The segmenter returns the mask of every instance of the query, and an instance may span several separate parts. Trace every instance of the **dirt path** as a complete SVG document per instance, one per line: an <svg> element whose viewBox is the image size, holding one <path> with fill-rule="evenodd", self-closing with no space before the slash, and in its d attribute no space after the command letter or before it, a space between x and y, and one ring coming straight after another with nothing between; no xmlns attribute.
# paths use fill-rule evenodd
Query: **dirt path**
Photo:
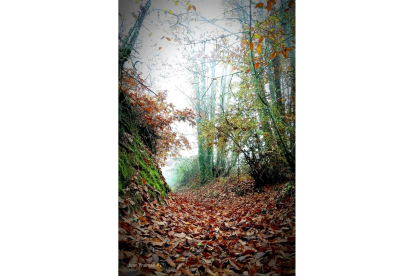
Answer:
<svg viewBox="0 0 414 276"><path fill-rule="evenodd" d="M143 204L143 213L135 213L125 216L124 221L120 223L120 271L122 275L281 275L295 275L295 242L294 199L275 187L265 187L261 193L245 193L250 190L250 182L225 187L220 184L207 186L197 191L188 190L170 195L166 205L162 206L156 203L148 202Z"/></svg>

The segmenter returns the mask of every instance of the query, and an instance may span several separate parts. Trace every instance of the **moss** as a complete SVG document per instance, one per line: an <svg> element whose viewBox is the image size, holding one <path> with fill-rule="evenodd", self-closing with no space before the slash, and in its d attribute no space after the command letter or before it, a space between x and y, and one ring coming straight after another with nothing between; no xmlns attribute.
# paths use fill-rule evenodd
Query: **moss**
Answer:
<svg viewBox="0 0 414 276"><path fill-rule="evenodd" d="M160 170L155 166L153 157L146 148L147 146L151 152L151 146L156 142L152 140L150 141L143 139L142 140L139 134L140 125L139 124L138 115L134 113L133 109L130 105L128 98L120 90L119 97L119 117L119 139L120 143L119 147L118 170L118 189L120 196L124 196L126 193L125 188L129 186L132 177L138 172L136 182L139 185L144 185L143 180L145 178L146 183L158 191L164 196L171 191L170 187L163 181L162 174ZM128 196L138 201L142 200L135 195L131 195L128 192Z"/></svg>
<svg viewBox="0 0 414 276"><path fill-rule="evenodd" d="M155 198L155 195L153 191L149 189L148 188L148 192L152 200L153 199Z"/></svg>
<svg viewBox="0 0 414 276"><path fill-rule="evenodd" d="M129 159L129 157L123 149L120 149L119 154L118 168L119 172L118 177L119 185L119 189L122 189L126 187L129 183L134 173L134 169L131 165L131 163Z"/></svg>
<svg viewBox="0 0 414 276"><path fill-rule="evenodd" d="M121 195L125 194L125 192L122 187L122 184L119 180L118 182L118 194Z"/></svg>
<svg viewBox="0 0 414 276"><path fill-rule="evenodd" d="M138 176L136 182L141 185L144 185L143 180L144 178L147 184L152 186L164 196L171 190L167 185L165 185L161 177L161 173L157 167L154 164L153 158L145 151L144 147L136 134L133 142L129 144L130 151L122 147L119 148L119 191L128 186L131 179L134 175L137 170L139 171Z"/></svg>

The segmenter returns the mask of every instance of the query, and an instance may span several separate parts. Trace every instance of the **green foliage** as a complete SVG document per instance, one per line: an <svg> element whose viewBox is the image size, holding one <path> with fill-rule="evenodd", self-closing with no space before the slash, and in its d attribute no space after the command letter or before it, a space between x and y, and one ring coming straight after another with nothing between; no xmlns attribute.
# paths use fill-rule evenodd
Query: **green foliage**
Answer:
<svg viewBox="0 0 414 276"><path fill-rule="evenodd" d="M119 191L123 192L123 188L126 188L130 181L134 173L134 169L130 162L129 157L124 149L119 149L118 168L118 180L119 186L118 184Z"/></svg>
<svg viewBox="0 0 414 276"><path fill-rule="evenodd" d="M283 187L282 193L285 194L283 195L290 193L291 195L292 196L293 196L294 190L293 186L293 182L291 181L287 182Z"/></svg>
<svg viewBox="0 0 414 276"><path fill-rule="evenodd" d="M201 128L201 135L208 145L217 147L217 152L219 152L224 156L229 157L236 156L239 160L238 170L245 168L245 172L254 178L258 187L267 183L284 183L287 179L288 167L286 159L281 150L280 144L280 140L274 135L270 120L262 105L258 100L252 84L249 78L246 77L241 79L240 88L239 92L234 94L237 100L233 103L229 105L229 113L217 114L214 120L204 122ZM231 163L230 161L225 161L224 165Z"/></svg>
<svg viewBox="0 0 414 276"><path fill-rule="evenodd" d="M176 188L187 186L190 187L196 187L199 182L199 163L196 155L192 157L181 157L175 159L173 168L172 169L175 175L174 182L170 184Z"/></svg>
<svg viewBox="0 0 414 276"><path fill-rule="evenodd" d="M231 95L226 89L229 85L222 86L220 105L216 108L210 108L219 111L214 112L214 116L208 116L208 110L201 108L199 112L206 115L198 122L199 132L199 141L203 142L203 155L199 158L204 158L205 152L212 148L217 157L217 161L211 162L213 169L213 177L225 175L234 167L251 175L259 187L265 184L285 183L295 171L295 62L294 27L294 9L290 9L292 4L285 3L286 9L272 7L268 0L266 7L268 11L272 10L272 13L259 13L255 15L256 25L251 25L251 19L243 27L244 34L241 39L239 55L229 54L227 60L232 60L232 71L242 71L238 79L231 82ZM201 103L206 100L197 97L207 94L197 87L204 87L201 81L195 88L201 91L195 96ZM239 16L241 21L246 20L245 14L240 11ZM203 106L216 104L213 100ZM201 174L204 168L200 167ZM259 6L264 7L263 2Z"/></svg>

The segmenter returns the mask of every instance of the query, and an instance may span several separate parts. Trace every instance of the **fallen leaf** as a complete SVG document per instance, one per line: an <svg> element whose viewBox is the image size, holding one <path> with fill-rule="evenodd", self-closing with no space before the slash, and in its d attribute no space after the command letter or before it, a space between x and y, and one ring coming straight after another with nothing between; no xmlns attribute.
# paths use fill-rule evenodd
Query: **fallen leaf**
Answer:
<svg viewBox="0 0 414 276"><path fill-rule="evenodd" d="M272 5L270 1L267 1L267 11L270 12L272 7Z"/></svg>
<svg viewBox="0 0 414 276"><path fill-rule="evenodd" d="M228 258L229 261L232 266L237 270L241 270L242 268L240 264L239 264L234 260L230 258Z"/></svg>
<svg viewBox="0 0 414 276"><path fill-rule="evenodd" d="M174 235L180 238L185 238L186 236L186 234L182 233L177 234L176 232Z"/></svg>
<svg viewBox="0 0 414 276"><path fill-rule="evenodd" d="M192 273L183 268L180 268L180 272L181 271L185 274L189 276L194 276Z"/></svg>
<svg viewBox="0 0 414 276"><path fill-rule="evenodd" d="M152 237L151 242L154 246L163 246L164 242L162 241L158 238L153 238Z"/></svg>
<svg viewBox="0 0 414 276"><path fill-rule="evenodd" d="M175 267L176 265L172 260L170 257L166 257L166 259L165 259L170 266Z"/></svg>
<svg viewBox="0 0 414 276"><path fill-rule="evenodd" d="M135 254L129 262L129 264L133 265L134 263L135 265L138 260L137 256Z"/></svg>

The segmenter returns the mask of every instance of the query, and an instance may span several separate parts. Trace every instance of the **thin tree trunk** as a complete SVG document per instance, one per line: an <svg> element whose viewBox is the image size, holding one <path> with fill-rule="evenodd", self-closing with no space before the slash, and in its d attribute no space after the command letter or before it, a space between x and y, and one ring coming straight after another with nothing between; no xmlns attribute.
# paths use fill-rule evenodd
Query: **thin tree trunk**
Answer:
<svg viewBox="0 0 414 276"><path fill-rule="evenodd" d="M141 12L138 16L135 22L133 27L129 30L128 34L124 39L119 49L119 77L121 76L123 68L125 63L129 58L133 48L139 35L140 30L142 26L142 24L145 18L149 11L149 9L151 5L151 0L148 0Z"/></svg>

